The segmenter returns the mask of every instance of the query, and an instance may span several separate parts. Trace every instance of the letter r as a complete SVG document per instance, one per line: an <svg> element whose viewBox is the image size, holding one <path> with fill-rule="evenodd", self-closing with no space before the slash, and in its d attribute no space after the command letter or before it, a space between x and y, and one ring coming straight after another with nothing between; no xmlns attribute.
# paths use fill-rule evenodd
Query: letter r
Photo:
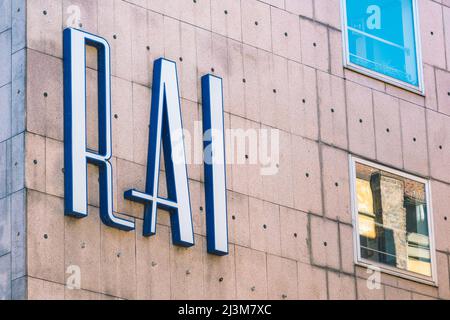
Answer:
<svg viewBox="0 0 450 320"><path fill-rule="evenodd" d="M112 155L111 142L112 138L111 121L111 82L110 59L110 49L106 40L82 31L67 27L64 31L64 141L65 185L65 214L79 218L85 218L88 214L87 162L99 167L100 201L100 215L103 223L109 226L128 231L135 229L134 222L114 216L113 211L113 200L112 167L109 161ZM95 47L98 52L98 141L99 148L98 153L87 149L86 134L86 45Z"/></svg>

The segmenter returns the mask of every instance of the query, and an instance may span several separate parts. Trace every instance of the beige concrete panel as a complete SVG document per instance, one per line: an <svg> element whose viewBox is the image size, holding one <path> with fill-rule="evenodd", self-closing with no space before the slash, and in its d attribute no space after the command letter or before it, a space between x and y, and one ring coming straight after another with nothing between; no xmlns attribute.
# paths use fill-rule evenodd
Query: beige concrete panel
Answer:
<svg viewBox="0 0 450 320"><path fill-rule="evenodd" d="M351 223L352 217L350 199L349 162L347 153L331 147L323 146L321 147L323 167L322 170L323 182L324 204L325 215L331 219L338 219L342 222Z"/></svg>
<svg viewBox="0 0 450 320"><path fill-rule="evenodd" d="M249 249L245 247L236 246L235 252L236 268L236 279L239 279L236 283L236 299L253 299L258 300L263 299L267 299L268 295L267 286L267 269L266 254L260 251Z"/></svg>
<svg viewBox="0 0 450 320"><path fill-rule="evenodd" d="M298 298L302 300L327 300L327 273L325 269L318 268L313 266L309 264L298 263Z"/></svg>
<svg viewBox="0 0 450 320"><path fill-rule="evenodd" d="M311 247L312 253L312 263L315 265L327 267L339 270L340 266L339 250L338 231L338 224L332 221L314 216L310 216Z"/></svg>
<svg viewBox="0 0 450 320"><path fill-rule="evenodd" d="M321 179L318 144L309 140L308 140L292 135L292 159L302 159L293 161L292 170L294 202L294 208L306 212L311 212L321 214L323 209L322 208Z"/></svg>
<svg viewBox="0 0 450 320"><path fill-rule="evenodd" d="M328 274L329 300L356 300L356 293L355 278L342 274L329 271Z"/></svg>
<svg viewBox="0 0 450 320"><path fill-rule="evenodd" d="M321 140L331 145L346 149L348 148L347 127L346 100L345 93L345 85L343 79L320 72L317 72L318 84L318 89L320 120L320 134Z"/></svg>
<svg viewBox="0 0 450 320"><path fill-rule="evenodd" d="M303 213L303 212L281 207L280 212L281 240L281 255L284 257L305 263L310 263L308 229L308 219L307 214Z"/></svg>
<svg viewBox="0 0 450 320"><path fill-rule="evenodd" d="M267 258L267 270L269 299L278 300L287 300L285 299L296 300L298 297L297 270L297 263L294 261L282 258L276 256L268 255Z"/></svg>

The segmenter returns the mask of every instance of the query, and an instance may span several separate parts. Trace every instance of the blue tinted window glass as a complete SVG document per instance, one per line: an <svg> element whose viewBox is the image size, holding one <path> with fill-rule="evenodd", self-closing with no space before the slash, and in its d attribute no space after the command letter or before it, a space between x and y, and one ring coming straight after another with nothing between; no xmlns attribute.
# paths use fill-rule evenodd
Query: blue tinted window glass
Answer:
<svg viewBox="0 0 450 320"><path fill-rule="evenodd" d="M414 86L419 86L419 82L415 36L413 0L346 0L348 35L349 61L353 64L360 66L407 83Z"/></svg>

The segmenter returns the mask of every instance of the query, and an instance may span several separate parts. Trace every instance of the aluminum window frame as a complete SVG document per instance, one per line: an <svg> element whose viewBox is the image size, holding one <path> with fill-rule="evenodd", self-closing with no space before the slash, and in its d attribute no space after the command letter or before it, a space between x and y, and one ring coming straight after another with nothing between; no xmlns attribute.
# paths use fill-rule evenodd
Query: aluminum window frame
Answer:
<svg viewBox="0 0 450 320"><path fill-rule="evenodd" d="M425 97L424 75L424 71L422 53L422 44L421 44L419 11L418 0L412 0L414 32L414 37L416 48L416 60L419 86L414 86L408 83L369 69L350 62L350 54L348 36L348 24L346 2L348 0L340 0L341 12L342 39L343 51L343 64L345 68L370 77L400 88L420 95Z"/></svg>
<svg viewBox="0 0 450 320"><path fill-rule="evenodd" d="M438 285L436 259L435 234L434 230L433 213L431 193L431 185L430 180L380 164L360 158L353 155L349 155L351 207L352 215L353 235L354 261L355 265L367 268L375 266L383 273L395 276L409 280L437 287ZM432 274L430 278L407 270L389 266L385 264L362 258L361 253L359 225L359 217L356 192L356 163L372 167L376 169L385 171L392 174L421 183L425 185L429 237L430 245L431 270Z"/></svg>

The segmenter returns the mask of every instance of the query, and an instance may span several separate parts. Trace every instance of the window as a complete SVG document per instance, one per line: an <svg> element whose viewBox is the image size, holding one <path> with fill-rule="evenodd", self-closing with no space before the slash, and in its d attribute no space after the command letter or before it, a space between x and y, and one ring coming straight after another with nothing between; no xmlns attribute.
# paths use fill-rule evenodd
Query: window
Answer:
<svg viewBox="0 0 450 320"><path fill-rule="evenodd" d="M429 186L428 181L362 160L351 157L353 210L355 225L355 238L357 263L367 266L376 266L386 271L415 280L421 280L435 284L434 259L431 216L429 204Z"/></svg>
<svg viewBox="0 0 450 320"><path fill-rule="evenodd" d="M422 75L422 68L418 32L417 5L416 0L341 0L343 4L343 12L345 60L346 67L362 72L399 86L418 92L423 94Z"/></svg>

